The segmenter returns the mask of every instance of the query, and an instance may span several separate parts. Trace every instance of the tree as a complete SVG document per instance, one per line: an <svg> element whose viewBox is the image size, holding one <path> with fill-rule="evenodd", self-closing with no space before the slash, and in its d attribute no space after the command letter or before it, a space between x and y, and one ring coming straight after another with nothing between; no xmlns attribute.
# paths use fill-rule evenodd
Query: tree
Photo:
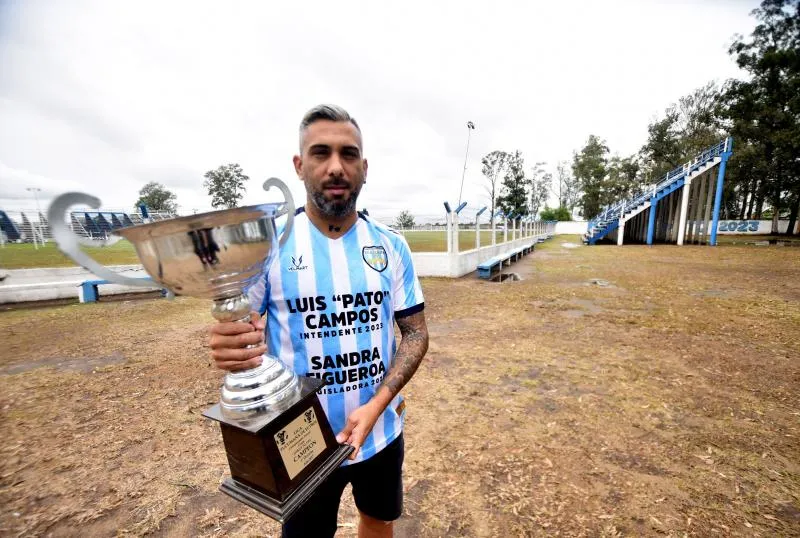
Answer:
<svg viewBox="0 0 800 538"><path fill-rule="evenodd" d="M395 227L401 229L407 229L411 228L415 225L415 221L413 215L407 210L403 210L397 217L395 221Z"/></svg>
<svg viewBox="0 0 800 538"><path fill-rule="evenodd" d="M720 97L720 89L712 82L696 90L692 94L682 97L666 109L664 117L648 125L648 140L640 151L649 183L656 183L669 171L679 166L722 138L723 134L719 127L717 110Z"/></svg>
<svg viewBox="0 0 800 538"><path fill-rule="evenodd" d="M673 105L666 110L665 117L648 125L648 141L641 149L641 153L647 165L648 175L655 181L672 169L677 167L683 157L680 140L680 134L677 126L678 122L678 114Z"/></svg>
<svg viewBox="0 0 800 538"><path fill-rule="evenodd" d="M503 151L496 150L486 155L482 159L482 173L487 178L488 184L485 189L490 198L491 204L490 223L494 221L494 216L496 212L496 208L497 196L499 192L499 180L504 174L508 166L509 154Z"/></svg>
<svg viewBox="0 0 800 538"><path fill-rule="evenodd" d="M204 176L206 179L203 184L212 198L211 206L215 208L232 208L237 207L238 201L242 199L245 189L244 183L249 180L248 176L244 174L240 165L233 163L206 172Z"/></svg>
<svg viewBox="0 0 800 538"><path fill-rule="evenodd" d="M756 199L756 214L761 214L760 205L766 197L772 206L772 232L777 234L779 214L786 209L796 220L800 198L800 96L800 6L798 0L764 0L759 8L752 12L759 22L747 42L739 36L728 51L736 58L737 65L751 76L747 81L730 80L726 94L726 104L723 114L731 122L734 135L757 154L763 174L760 184L754 188Z"/></svg>
<svg viewBox="0 0 800 538"><path fill-rule="evenodd" d="M580 199L581 194L579 181L570 172L569 165L566 161L562 161L557 166L557 170L558 190L557 194L559 201L559 207L565 207L570 213L576 207Z"/></svg>
<svg viewBox="0 0 800 538"><path fill-rule="evenodd" d="M635 156L624 158L616 156L608 162L608 174L605 181L605 192L609 200L614 201L629 198L639 190L640 182L639 172L640 166Z"/></svg>
<svg viewBox="0 0 800 538"><path fill-rule="evenodd" d="M715 82L709 82L704 86L697 89L692 93L679 99L677 107L679 112L679 127L682 134L682 149L684 153L684 161L693 157L715 143L721 140L723 133L720 128L720 123L718 113L718 105L721 95L721 90Z"/></svg>
<svg viewBox="0 0 800 538"><path fill-rule="evenodd" d="M532 171L532 176L530 179L530 193L529 214L535 217L546 202L552 186L552 173L546 172L543 166L547 163L538 161Z"/></svg>
<svg viewBox="0 0 800 538"><path fill-rule="evenodd" d="M604 206L613 201L608 196L604 189L607 170L609 148L606 145L605 141L594 135L590 135L585 146L580 153L574 153L572 168L574 176L578 180L583 193L580 202L583 217L589 219L600 213Z"/></svg>
<svg viewBox="0 0 800 538"><path fill-rule="evenodd" d="M165 211L173 214L177 212L176 195L165 187L163 184L156 182L148 182L139 192L139 197L133 207L138 210L139 206L142 204L146 205L149 210L154 211Z"/></svg>
<svg viewBox="0 0 800 538"><path fill-rule="evenodd" d="M501 194L498 198L498 204L505 215L513 214L517 216L523 216L528 214L528 196L527 187L529 180L525 178L524 167L524 160L519 150L515 152L508 158L508 168L504 176L501 188Z"/></svg>
<svg viewBox="0 0 800 538"><path fill-rule="evenodd" d="M771 175L771 164L764 158L765 148L765 139L754 117L754 111L757 106L755 96L745 87L737 86L738 82L731 81L726 90L725 104L721 108L722 117L729 120L728 130L735 140L735 153L728 163L724 185L722 213L723 218L755 219L761 220Z"/></svg>
<svg viewBox="0 0 800 538"><path fill-rule="evenodd" d="M570 221L572 218L570 211L566 207L562 206L555 208L549 208L546 204L544 208L540 214L540 220L545 221Z"/></svg>

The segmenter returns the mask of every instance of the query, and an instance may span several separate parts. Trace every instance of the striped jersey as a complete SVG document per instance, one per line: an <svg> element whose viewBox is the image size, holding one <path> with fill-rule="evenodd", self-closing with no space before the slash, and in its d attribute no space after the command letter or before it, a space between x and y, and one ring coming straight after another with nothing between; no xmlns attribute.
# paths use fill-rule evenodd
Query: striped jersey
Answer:
<svg viewBox="0 0 800 538"><path fill-rule="evenodd" d="M266 336L269 352L298 374L318 378L327 383L317 393L335 435L343 429L348 415L373 397L393 364L396 350L394 320L421 311L424 307L423 295L412 261L409 247L403 236L359 212L356 223L339 239L331 239L318 231L301 207L297 212L289 238L266 268L265 275L247 291L253 308L266 315ZM403 427L402 397L398 394L379 418L355 460L346 460L345 464L356 463L370 458L399 436Z"/></svg>

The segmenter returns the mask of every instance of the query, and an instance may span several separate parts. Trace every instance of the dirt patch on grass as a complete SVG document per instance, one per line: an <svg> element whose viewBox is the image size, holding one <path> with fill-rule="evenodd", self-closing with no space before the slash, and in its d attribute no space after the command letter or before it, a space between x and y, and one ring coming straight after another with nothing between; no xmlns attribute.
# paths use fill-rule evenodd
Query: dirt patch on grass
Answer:
<svg viewBox="0 0 800 538"><path fill-rule="evenodd" d="M52 368L58 371L65 371L92 372L110 365L119 364L125 362L125 358L118 352L106 357L86 357L66 359L64 358L48 358L38 359L16 364L11 366L0 366L0 375L7 375L25 372L39 368Z"/></svg>
<svg viewBox="0 0 800 538"><path fill-rule="evenodd" d="M510 268L524 279L497 284L476 279L425 279L426 311L432 339L428 355L407 390L405 508L395 536L675 536L795 536L800 534L800 305L800 249L740 247L606 246L565 249L552 241ZM199 414L217 400L221 374L209 366L205 330L210 320L206 301L181 298L63 306L0 313L0 536L279 536L276 523L216 491L228 471L219 429ZM340 508L338 536L356 536L357 513L348 493ZM590 285L590 278L606 280L611 286Z"/></svg>

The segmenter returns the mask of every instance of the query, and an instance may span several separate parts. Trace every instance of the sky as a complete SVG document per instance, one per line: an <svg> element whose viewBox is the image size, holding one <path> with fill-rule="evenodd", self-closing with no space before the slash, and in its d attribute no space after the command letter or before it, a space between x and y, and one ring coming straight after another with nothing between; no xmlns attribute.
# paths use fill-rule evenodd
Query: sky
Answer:
<svg viewBox="0 0 800 538"><path fill-rule="evenodd" d="M370 172L357 206L388 222L407 209L421 221L443 219L443 202L457 203L462 182L466 216L489 203L480 157L493 150L522 151L528 172L539 161L552 173L559 161L568 161L592 133L604 138L614 154L631 155L645 143L647 127L669 104L710 81L742 76L727 51L735 34L749 35L756 23L750 13L759 2L739 0L657 1L483 2L475 1L333 2L75 1L65 2L0 0L0 209L34 210L36 193L42 211L60 192L77 191L99 196L105 210L131 210L141 187L153 180L175 192L181 214L211 209L202 174L225 163L239 163L250 178L242 205L281 200L279 195L260 189L264 179L275 176L289 184L297 205L305 204L305 192L293 169L292 156L298 152L298 125L305 111L320 103L336 103L346 108L361 125Z"/></svg>

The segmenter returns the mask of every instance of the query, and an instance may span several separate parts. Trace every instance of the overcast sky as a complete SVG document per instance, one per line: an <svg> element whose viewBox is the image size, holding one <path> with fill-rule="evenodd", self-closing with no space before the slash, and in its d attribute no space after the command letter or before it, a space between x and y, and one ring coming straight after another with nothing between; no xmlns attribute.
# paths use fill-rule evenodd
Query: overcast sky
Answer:
<svg viewBox="0 0 800 538"><path fill-rule="evenodd" d="M306 196L290 162L297 149L297 125L305 110L321 102L342 104L361 123L370 169L359 204L383 220L392 220L403 208L428 219L442 213L442 200L457 201L468 135L466 121L473 121L463 196L473 211L488 201L480 169L481 156L495 149L522 151L528 171L537 161L546 161L554 172L556 162L570 159L592 133L606 139L612 151L625 156L638 150L645 140L647 124L673 101L712 80L722 81L740 74L726 51L735 33L749 35L756 22L749 14L757 0L508 2L500 1L351 2L113 2L0 0L0 208L10 210L36 207L28 187L39 188L42 208L57 194L74 189L101 197L104 209L130 209L144 183L157 180L176 193L181 212L210 209L210 200L202 186L204 171L237 161L251 178L243 204L278 199L261 191L262 180L274 175L288 182L300 206Z"/></svg>

